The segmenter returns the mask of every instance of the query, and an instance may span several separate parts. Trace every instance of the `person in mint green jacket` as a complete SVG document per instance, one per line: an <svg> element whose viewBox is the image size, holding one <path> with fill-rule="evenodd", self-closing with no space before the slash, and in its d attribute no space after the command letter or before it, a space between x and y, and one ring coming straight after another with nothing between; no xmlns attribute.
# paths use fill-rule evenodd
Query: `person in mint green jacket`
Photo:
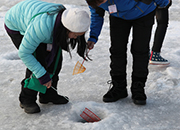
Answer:
<svg viewBox="0 0 180 130"><path fill-rule="evenodd" d="M90 22L89 14L85 11L75 8L66 9L63 5L59 4L51 3L35 0L26 0L19 3L14 6L6 13L5 20L5 28L12 41L18 50L18 54L21 59L27 67L25 79L23 79L21 83L22 87L21 92L19 97L20 105L26 113L36 113L40 112L40 109L37 103L36 103L38 91L33 90L28 88L24 88L25 80L33 75L38 79L41 84L47 87L47 90L45 94L39 92L39 102L45 104L51 102L55 104L65 104L69 101L68 97L59 95L53 88L57 89L57 84L59 79L58 75L61 69L62 63L62 50L60 57L58 61L57 67L54 74L52 78L50 76L53 72L55 68L55 64L58 52L62 49L70 52L70 45L73 50L78 43L77 52L82 58L85 58L86 52L86 42L84 37L85 33L89 28Z"/></svg>

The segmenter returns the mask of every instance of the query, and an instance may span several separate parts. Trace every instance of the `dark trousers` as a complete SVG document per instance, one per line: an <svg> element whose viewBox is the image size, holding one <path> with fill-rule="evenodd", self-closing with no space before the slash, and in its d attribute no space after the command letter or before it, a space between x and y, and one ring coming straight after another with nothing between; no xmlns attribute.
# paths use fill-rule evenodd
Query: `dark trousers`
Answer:
<svg viewBox="0 0 180 130"><path fill-rule="evenodd" d="M24 81L25 79L30 77L32 73L27 67L25 77L22 81L21 83L22 87L21 92L19 98L20 102L26 104L35 102L37 98L37 93L39 92L26 88L24 88ZM52 73L53 73L55 63L57 55L57 53L53 61L49 67L47 67L46 58L50 52L46 51L47 47L47 44L43 43L42 43L37 47L36 52L36 58L47 71L47 72ZM7 30L7 32L17 49L19 49L19 47L21 43L23 36L19 32L13 33L9 33ZM53 77L52 78L52 86L55 88L57 88L57 84L59 79L58 75L61 69L62 63L62 52L58 63L58 64L57 68ZM49 89L47 89L46 94L43 94L43 96L47 96L57 94L57 92L51 88Z"/></svg>
<svg viewBox="0 0 180 130"><path fill-rule="evenodd" d="M110 66L111 70L110 71L111 78L117 80L121 80L126 78L126 74L127 56L127 46L131 28L132 30L132 34L131 51L133 58L133 68L132 77L137 77L145 79L147 79L148 71L148 65L149 59L148 61L149 48L149 44L151 36L152 27L154 23L154 19L155 11L154 11L149 14L141 18L134 20L126 20L119 18L111 16L110 17L110 35L111 39L110 56L111 61Z"/></svg>
<svg viewBox="0 0 180 130"><path fill-rule="evenodd" d="M156 15L157 25L155 33L153 47L152 46L152 51L159 52L161 51L161 49L166 33L168 25L169 17L169 15L168 8L165 8L161 9L157 8L156 11Z"/></svg>

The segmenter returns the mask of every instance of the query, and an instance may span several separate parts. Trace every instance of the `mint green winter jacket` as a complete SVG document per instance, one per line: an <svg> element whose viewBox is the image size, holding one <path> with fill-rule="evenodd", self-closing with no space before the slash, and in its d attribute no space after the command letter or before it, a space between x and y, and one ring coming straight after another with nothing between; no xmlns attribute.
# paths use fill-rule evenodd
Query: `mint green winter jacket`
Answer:
<svg viewBox="0 0 180 130"><path fill-rule="evenodd" d="M53 31L57 13L52 15L48 15L47 13L42 13L45 12L52 12L56 10L58 5L63 7L61 4L49 3L36 0L26 0L19 3L14 6L6 13L5 20L5 25L10 29L15 31L19 31L24 36L22 40L21 44L19 48L18 54L21 59L24 63L35 75L38 78L42 77L46 72L45 68L40 64L32 54L36 49L39 45L41 43L51 43L52 45L53 35Z"/></svg>

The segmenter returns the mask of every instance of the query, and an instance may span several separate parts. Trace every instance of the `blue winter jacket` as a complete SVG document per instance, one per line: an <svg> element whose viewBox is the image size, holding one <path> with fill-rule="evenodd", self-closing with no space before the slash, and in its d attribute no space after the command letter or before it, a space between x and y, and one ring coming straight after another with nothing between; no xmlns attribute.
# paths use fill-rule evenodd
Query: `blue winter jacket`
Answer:
<svg viewBox="0 0 180 130"><path fill-rule="evenodd" d="M161 7L164 7L168 5L169 1L167 0L149 0L151 2L148 4L143 3L143 0L112 0L107 0L107 1L99 6L101 8L104 10L108 11L108 6L111 5L115 4L117 9L117 13L114 13L110 14L110 15L121 18L127 20L132 20L140 18L150 13L156 9L157 5ZM91 18L90 33L90 37L88 40L88 41L92 41L96 43L100 34L104 20L104 18L97 13L95 9L90 6ZM145 1L147 2L148 0L144 0Z"/></svg>
<svg viewBox="0 0 180 130"><path fill-rule="evenodd" d="M19 48L18 54L21 59L27 67L28 68L34 73L37 78L39 78L46 74L47 74L45 69L36 59L33 55L32 55L40 43L45 43L52 44L53 38L53 31L56 18L57 14L49 15L45 12L49 12L51 13L57 9L57 6L62 6L63 9L63 7L61 4L49 3L36 0L25 0L12 7L6 14L5 19L5 25L10 29L15 31L19 31L24 36L22 40L21 44Z"/></svg>

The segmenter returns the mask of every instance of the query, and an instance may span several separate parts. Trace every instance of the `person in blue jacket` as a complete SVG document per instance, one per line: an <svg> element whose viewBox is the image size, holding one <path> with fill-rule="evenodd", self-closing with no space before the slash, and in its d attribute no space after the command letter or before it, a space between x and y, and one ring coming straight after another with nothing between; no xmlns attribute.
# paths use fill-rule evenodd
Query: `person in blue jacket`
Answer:
<svg viewBox="0 0 180 130"><path fill-rule="evenodd" d="M150 53L149 59L149 63L153 65L168 65L171 63L166 59L164 58L160 55L161 51L161 50L163 43L166 33L169 22L169 7L171 6L172 2L171 0L170 3L168 7L166 8L157 7L156 12L156 17L157 25L154 37L154 40L151 52Z"/></svg>
<svg viewBox="0 0 180 130"><path fill-rule="evenodd" d="M149 44L151 36L152 27L154 23L155 12L157 5L164 8L169 4L169 0L86 0L90 8L91 15L90 36L87 43L89 49L93 49L94 45L98 40L98 35L99 37L103 24L104 18L103 18L105 11L108 11L110 15L109 17L110 23L110 38L111 42L110 53L110 57L111 61L110 65L111 71L110 69L111 83L112 87L103 97L103 102L114 102L120 99L128 97L127 88L126 70L127 60L127 46L131 30L132 28L132 34L131 51L133 59L132 72L132 79L131 90L133 102L137 105L145 105L147 97L144 89L148 74L149 50Z"/></svg>
<svg viewBox="0 0 180 130"><path fill-rule="evenodd" d="M24 88L25 80L33 74L38 79L40 83L48 88L45 94L39 92L39 102L45 104L51 102L54 104L65 104L69 101L68 97L59 95L53 88L57 89L57 84L59 79L58 75L61 69L62 63L62 50L60 57L57 61L58 61L58 65L52 78L52 80L49 75L53 73L57 55L60 49L70 52L69 46L71 46L73 50L78 43L77 53L82 57L85 58L86 52L86 42L84 37L85 33L88 29L90 24L90 19L89 14L85 11L77 8L73 8L67 9L61 4L49 3L41 1L35 0L26 0L19 3L14 6L6 13L5 20L5 28L7 32L14 44L18 50L18 54L21 59L27 67L25 79L23 79L21 83L22 87L19 98L20 102L20 106L23 108L26 113L36 113L40 112L40 108L36 102L38 92L34 90L28 88Z"/></svg>

